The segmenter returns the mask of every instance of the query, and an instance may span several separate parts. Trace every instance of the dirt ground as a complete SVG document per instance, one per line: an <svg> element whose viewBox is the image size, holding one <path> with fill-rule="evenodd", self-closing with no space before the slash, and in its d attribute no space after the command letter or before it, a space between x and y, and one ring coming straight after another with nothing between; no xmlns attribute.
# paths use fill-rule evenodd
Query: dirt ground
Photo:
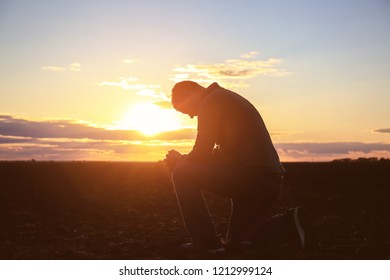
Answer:
<svg viewBox="0 0 390 280"><path fill-rule="evenodd" d="M67 162L0 162L0 259L201 259L210 257L182 251L177 246L187 239L168 171L162 163ZM299 251L282 241L219 256L220 259L390 259L390 161L377 162L285 163L287 172L283 193L269 215L275 214L297 205L303 205L307 213L311 232L312 246L303 251ZM225 230L230 211L229 200L207 193L206 197L219 232Z"/></svg>

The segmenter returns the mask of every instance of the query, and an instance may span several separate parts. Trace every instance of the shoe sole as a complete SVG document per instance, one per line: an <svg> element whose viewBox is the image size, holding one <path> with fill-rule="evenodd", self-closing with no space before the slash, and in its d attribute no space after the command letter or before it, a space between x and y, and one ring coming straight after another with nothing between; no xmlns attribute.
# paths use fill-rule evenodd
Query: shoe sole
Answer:
<svg viewBox="0 0 390 280"><path fill-rule="evenodd" d="M305 233L301 222L299 218L299 211L300 207L296 207L294 211L294 219L295 223L299 236L301 242L301 246L303 250L305 247L305 241L306 243L305 237Z"/></svg>

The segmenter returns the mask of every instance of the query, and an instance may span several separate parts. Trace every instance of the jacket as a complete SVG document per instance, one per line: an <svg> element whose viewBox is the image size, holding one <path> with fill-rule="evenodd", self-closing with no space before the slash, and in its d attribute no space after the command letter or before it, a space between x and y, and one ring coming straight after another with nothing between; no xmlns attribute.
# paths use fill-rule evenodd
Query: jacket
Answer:
<svg viewBox="0 0 390 280"><path fill-rule="evenodd" d="M200 104L198 114L198 124L196 141L192 150L187 156L187 160L192 161L208 161L213 159L213 151L216 145L219 148L222 160L235 164L250 167L255 167L262 171L272 173L284 174L285 170L280 161L262 117L253 105L243 97L236 93L221 87L216 83L212 83L205 91L205 95Z"/></svg>

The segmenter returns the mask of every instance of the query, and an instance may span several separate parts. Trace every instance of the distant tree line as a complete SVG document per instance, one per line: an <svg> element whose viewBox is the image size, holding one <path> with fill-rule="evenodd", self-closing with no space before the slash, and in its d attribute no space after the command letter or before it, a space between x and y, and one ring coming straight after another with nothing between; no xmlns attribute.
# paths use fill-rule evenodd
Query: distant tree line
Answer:
<svg viewBox="0 0 390 280"><path fill-rule="evenodd" d="M331 162L342 163L348 163L352 162L361 163L365 163L382 162L390 162L390 160L389 158L385 158L381 157L382 158L372 157L367 158L361 157L360 158L354 159L349 158L337 159L336 159Z"/></svg>

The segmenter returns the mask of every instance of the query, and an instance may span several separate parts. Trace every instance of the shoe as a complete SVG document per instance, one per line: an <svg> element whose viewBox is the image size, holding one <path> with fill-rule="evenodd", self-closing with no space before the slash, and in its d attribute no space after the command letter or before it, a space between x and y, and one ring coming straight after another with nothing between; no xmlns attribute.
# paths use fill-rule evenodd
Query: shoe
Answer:
<svg viewBox="0 0 390 280"><path fill-rule="evenodd" d="M232 255L240 254L245 252L249 252L255 250L257 250L258 247L252 241L246 240L233 241L233 242L225 238L221 238L221 242L227 254Z"/></svg>

